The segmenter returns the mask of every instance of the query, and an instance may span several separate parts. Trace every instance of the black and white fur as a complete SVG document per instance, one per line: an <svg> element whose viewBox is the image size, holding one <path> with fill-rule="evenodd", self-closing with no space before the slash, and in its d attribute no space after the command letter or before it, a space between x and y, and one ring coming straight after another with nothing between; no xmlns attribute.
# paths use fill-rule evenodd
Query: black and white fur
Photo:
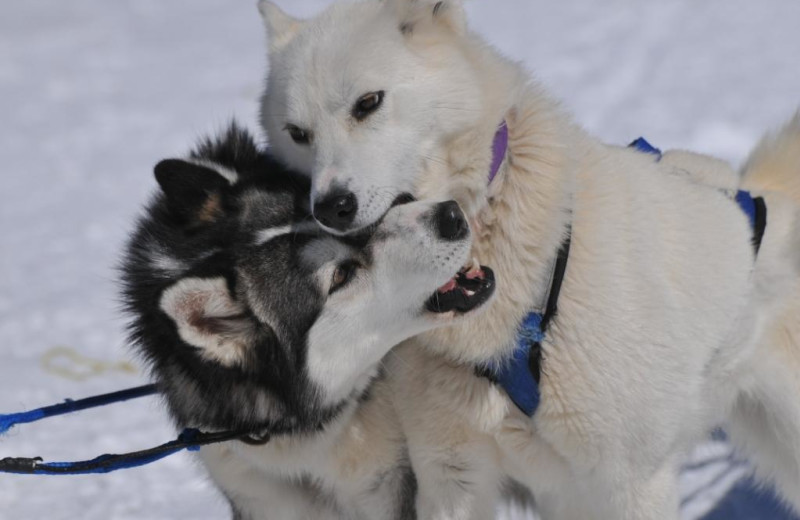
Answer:
<svg viewBox="0 0 800 520"><path fill-rule="evenodd" d="M380 223L359 236L344 238L327 235L307 216L308 183L290 172L259 149L248 134L234 125L218 138L205 140L185 159L164 160L154 168L160 188L131 238L122 266L125 303L132 318L131 337L148 364L177 424L214 430L288 431L261 445L237 441L204 448L200 455L215 482L230 500L235 518L242 520L308 518L388 519L414 518L415 483L387 384L380 377L381 360L393 345L417 333L450 323L459 312L431 312L426 305L432 294L466 262L471 242L462 212L451 210L444 225L441 209L455 204L414 202L395 206Z"/></svg>

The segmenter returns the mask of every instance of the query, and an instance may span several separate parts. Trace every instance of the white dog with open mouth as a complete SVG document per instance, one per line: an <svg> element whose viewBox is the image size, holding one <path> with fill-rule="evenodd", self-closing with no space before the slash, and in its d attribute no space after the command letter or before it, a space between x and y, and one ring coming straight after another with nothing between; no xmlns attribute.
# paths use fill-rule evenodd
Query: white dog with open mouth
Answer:
<svg viewBox="0 0 800 520"><path fill-rule="evenodd" d="M426 333L398 349L392 372L412 461L419 482L418 513L421 519L491 518L500 481L507 475L531 487L544 519L677 519L677 470L685 449L719 423L727 426L735 441L751 450L762 477L775 480L787 500L800 508L800 229L800 119L796 119L776 140L767 140L746 169L742 187L765 200L768 223L756 255L754 229L730 193L697 181L708 172L686 175L672 162L632 150L604 145L578 127L518 65L507 60L467 29L461 1L390 0L337 3L312 20L296 20L265 0L259 4L268 29L270 68L261 119L277 155L312 180L311 202L316 220L335 233L346 233L374 223L403 192L424 199L457 199L477 228L473 255L496 270L497 296L484 313L454 326ZM568 237L572 238L556 314L541 345L541 404L531 418L519 410L499 385L475 375L475 368L508 363L514 352L521 321L546 303L556 260ZM493 162L498 142L500 165Z"/></svg>

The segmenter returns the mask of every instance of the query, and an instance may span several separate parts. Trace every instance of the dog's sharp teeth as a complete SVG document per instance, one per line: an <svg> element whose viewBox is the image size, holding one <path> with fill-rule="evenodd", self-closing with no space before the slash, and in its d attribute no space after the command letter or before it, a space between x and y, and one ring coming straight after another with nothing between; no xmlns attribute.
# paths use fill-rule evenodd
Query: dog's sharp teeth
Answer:
<svg viewBox="0 0 800 520"><path fill-rule="evenodd" d="M460 270L459 273L464 274L470 273L480 269L480 264L474 256L469 263L465 264Z"/></svg>
<svg viewBox="0 0 800 520"><path fill-rule="evenodd" d="M465 273L465 277L470 280L475 279L483 279L484 275L480 265L475 258L473 258L472 265L469 270Z"/></svg>

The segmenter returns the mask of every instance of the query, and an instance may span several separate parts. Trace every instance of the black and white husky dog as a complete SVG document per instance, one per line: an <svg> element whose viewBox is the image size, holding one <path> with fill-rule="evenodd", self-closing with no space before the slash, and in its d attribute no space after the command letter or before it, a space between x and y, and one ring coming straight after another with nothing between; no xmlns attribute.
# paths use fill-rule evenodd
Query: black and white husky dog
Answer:
<svg viewBox="0 0 800 520"><path fill-rule="evenodd" d="M455 202L410 202L402 196L382 220L358 236L338 237L323 232L307 214L308 185L258 148L251 137L235 125L218 138L204 140L186 159L163 160L154 169L160 190L150 204L129 244L123 263L124 298L132 318L131 337L150 367L177 425L215 430L272 431L290 431L260 445L251 437L201 449L201 457L213 479L228 498L236 519L302 519L313 518L414 519L415 480L408 462L404 438L394 411L391 392L381 374L381 362L392 346L420 332L444 325L481 307L494 292L492 270L478 266L466 268L471 241L469 226Z"/></svg>

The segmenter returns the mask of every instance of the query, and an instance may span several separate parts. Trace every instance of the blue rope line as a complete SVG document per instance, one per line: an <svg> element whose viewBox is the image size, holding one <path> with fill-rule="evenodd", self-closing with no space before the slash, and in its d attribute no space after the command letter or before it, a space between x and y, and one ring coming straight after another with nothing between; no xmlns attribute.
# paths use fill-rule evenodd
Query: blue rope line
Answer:
<svg viewBox="0 0 800 520"><path fill-rule="evenodd" d="M42 458L7 458L0 460L0 473L43 475L72 475L101 474L138 467L152 463L183 450L196 451L202 446L242 438L248 432L236 431L230 431L214 433L207 433L194 429L185 429L176 439L158 446L144 450L122 454L105 454L89 460L65 462L42 462Z"/></svg>
<svg viewBox="0 0 800 520"><path fill-rule="evenodd" d="M190 428L185 430L174 440L148 449L121 454L104 454L89 460L64 462L43 462L42 457L7 457L0 460L0 473L39 475L73 475L106 473L146 465L183 450L196 451L205 445L246 438L254 432L235 430L209 433ZM0 415L0 434L7 432L14 425L32 422L48 417L61 415L159 393L156 386L151 384L77 400L68 399L62 403L13 414ZM259 442L267 442L271 434L262 432L259 436ZM286 429L270 433L287 433L292 430Z"/></svg>
<svg viewBox="0 0 800 520"><path fill-rule="evenodd" d="M78 400L67 399L62 403L19 413L9 414L0 414L0 435L6 434L14 425L34 422L49 417L57 416L128 400L156 394L158 391L155 385L151 384Z"/></svg>

